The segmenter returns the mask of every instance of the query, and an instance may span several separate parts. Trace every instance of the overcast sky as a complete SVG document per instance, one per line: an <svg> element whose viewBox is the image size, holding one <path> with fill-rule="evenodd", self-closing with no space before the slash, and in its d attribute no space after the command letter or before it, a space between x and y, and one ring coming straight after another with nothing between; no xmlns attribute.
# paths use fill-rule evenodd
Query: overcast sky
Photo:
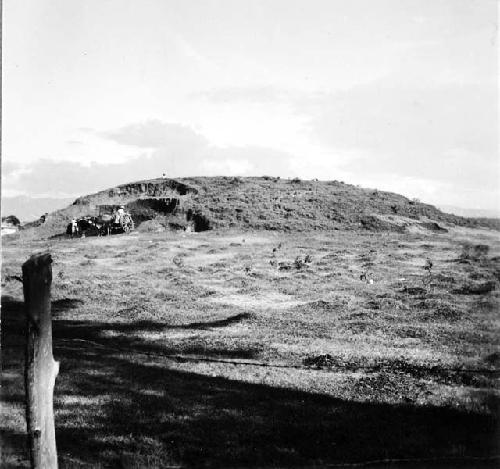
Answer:
<svg viewBox="0 0 500 469"><path fill-rule="evenodd" d="M489 209L499 208L497 0L51 0L3 0L3 102L2 195L23 193L36 196L76 196L130 181L161 176L216 175L275 175L338 180L394 191L432 203Z"/></svg>

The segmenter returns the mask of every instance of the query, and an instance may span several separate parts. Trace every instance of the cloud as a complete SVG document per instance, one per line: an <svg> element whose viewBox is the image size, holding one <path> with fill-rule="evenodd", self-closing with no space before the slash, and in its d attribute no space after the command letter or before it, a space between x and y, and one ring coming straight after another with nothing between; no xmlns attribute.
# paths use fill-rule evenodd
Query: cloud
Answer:
<svg viewBox="0 0 500 469"><path fill-rule="evenodd" d="M124 145L135 148L141 153L120 163L103 163L46 159L39 160L14 177L7 180L4 185L5 189L41 196L76 196L137 180L160 177L165 171L169 177L180 177L206 175L230 175L253 176L268 174L274 175L295 174L289 169L293 155L270 148L255 146L234 146L222 147L211 145L205 137L187 126L157 121L149 121L130 125L110 131L98 133L103 137Z"/></svg>
<svg viewBox="0 0 500 469"><path fill-rule="evenodd" d="M20 170L21 166L18 164L13 162L7 161L3 162L2 161L1 170L2 178L6 177L11 176Z"/></svg>
<svg viewBox="0 0 500 469"><path fill-rule="evenodd" d="M255 146L246 146L242 147L231 146L223 148L217 147L208 148L207 157L202 161L208 171L211 167L213 170L206 174L222 174L248 176L260 176L265 175L286 176L295 176L296 172L292 168L292 164L294 156L289 153L270 148Z"/></svg>
<svg viewBox="0 0 500 469"><path fill-rule="evenodd" d="M180 151L184 152L197 150L208 145L208 140L200 134L194 131L189 127L184 125L173 123L167 123L157 120L150 120L145 122L128 125L112 131L98 132L99 135L123 145L133 146L141 148L167 148L173 151Z"/></svg>
<svg viewBox="0 0 500 469"><path fill-rule="evenodd" d="M490 86L448 84L431 86L404 85L384 81L356 87L346 91L299 102L297 110L308 116L311 138L316 139L333 152L343 153L354 149L352 157L343 161L340 167L353 173L374 174L384 174L388 177L409 177L444 182L455 185L457 189L487 187L493 191L498 187L497 131L498 127L498 118L496 110L497 90Z"/></svg>
<svg viewBox="0 0 500 469"><path fill-rule="evenodd" d="M290 93L284 89L269 85L262 85L258 86L249 86L243 87L239 86L227 87L221 87L208 90L191 93L189 97L196 99L201 99L215 104L219 104L239 102L247 102L259 104L266 104L287 101L291 98Z"/></svg>
<svg viewBox="0 0 500 469"><path fill-rule="evenodd" d="M143 163L156 171L163 172L180 176L227 174L253 175L259 174L263 170L276 174L287 171L292 155L273 149L260 146L232 146L222 147L210 144L208 139L188 126L174 123L166 123L156 120L151 120L146 122L129 125L112 131L100 132L100 135L121 144L151 150L149 158Z"/></svg>
<svg viewBox="0 0 500 469"><path fill-rule="evenodd" d="M149 172L143 167L147 156L133 159L123 164L104 164L94 163L86 165L76 161L63 161L48 159L42 159L35 162L21 174L5 182L4 187L8 190L14 190L34 196L47 196L62 197L80 195L87 192L102 189L143 177Z"/></svg>
<svg viewBox="0 0 500 469"><path fill-rule="evenodd" d="M273 175L284 177L339 179L356 184L399 192L434 203L452 203L456 205L487 207L498 197L498 171L496 126L497 118L493 105L495 92L483 87L441 87L390 86L386 84L366 85L335 93L298 94L293 102L296 112L306 123L309 140L291 140L287 151L264 145L214 145L204 135L185 125L154 120L145 121L106 131L85 130L93 136L121 145L131 155L125 161L110 163L89 162L81 158L63 161L47 159L36 162L26 169L12 164L3 169L3 190L42 196L76 196L128 182L157 177L166 172L169 177L231 175L252 176Z"/></svg>

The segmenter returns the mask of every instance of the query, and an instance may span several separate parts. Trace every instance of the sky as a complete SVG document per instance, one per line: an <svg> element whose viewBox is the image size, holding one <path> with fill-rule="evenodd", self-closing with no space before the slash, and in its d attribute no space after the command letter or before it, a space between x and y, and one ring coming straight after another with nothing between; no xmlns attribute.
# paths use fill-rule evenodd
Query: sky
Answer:
<svg viewBox="0 0 500 469"><path fill-rule="evenodd" d="M2 161L2 196L73 197L144 178L223 175L299 177L305 179L336 180L396 192L431 203L500 211L500 165L498 151L498 12L495 0L3 0Z"/></svg>

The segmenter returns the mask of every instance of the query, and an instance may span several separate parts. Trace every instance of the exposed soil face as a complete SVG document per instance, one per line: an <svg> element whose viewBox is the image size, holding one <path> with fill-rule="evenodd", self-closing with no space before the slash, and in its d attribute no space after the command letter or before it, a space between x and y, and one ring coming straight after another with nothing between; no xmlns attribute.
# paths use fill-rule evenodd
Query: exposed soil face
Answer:
<svg viewBox="0 0 500 469"><path fill-rule="evenodd" d="M133 183L125 184L76 199L73 205L84 205L93 204L100 200L122 200L153 197L184 196L197 193L197 189L184 183L174 179L154 179L156 180L141 181Z"/></svg>
<svg viewBox="0 0 500 469"><path fill-rule="evenodd" d="M193 226L193 231L197 232L206 231L211 229L211 223L209 219L204 214L194 212L192 209L189 209L186 214L186 218L188 222L192 222Z"/></svg>
<svg viewBox="0 0 500 469"><path fill-rule="evenodd" d="M166 216L174 214L179 210L180 204L180 199L172 197L170 198L156 198L138 199L126 204L126 208L133 218L137 226L144 221L153 219L159 216Z"/></svg>

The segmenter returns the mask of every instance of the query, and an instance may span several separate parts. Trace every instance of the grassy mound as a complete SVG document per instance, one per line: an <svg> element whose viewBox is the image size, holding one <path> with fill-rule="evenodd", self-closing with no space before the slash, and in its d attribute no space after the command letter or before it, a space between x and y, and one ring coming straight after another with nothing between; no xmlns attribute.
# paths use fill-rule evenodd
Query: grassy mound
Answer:
<svg viewBox="0 0 500 469"><path fill-rule="evenodd" d="M337 181L303 181L299 179L286 180L272 177L199 177L177 179L157 179L126 184L79 198L70 206L49 215L45 223L37 227L37 235L44 237L62 233L71 218L87 215L96 215L100 207L124 203L132 214L136 225L159 216L182 218L184 223L176 223L181 227L191 222L195 232L213 228L223 229L229 228L289 231L330 230L358 230L403 232L413 229L429 230L444 233L446 229L442 224L472 227L485 227L500 229L500 220L472 219L444 213L433 206L416 201L394 193L362 188ZM37 224L32 224L27 226L33 228Z"/></svg>

